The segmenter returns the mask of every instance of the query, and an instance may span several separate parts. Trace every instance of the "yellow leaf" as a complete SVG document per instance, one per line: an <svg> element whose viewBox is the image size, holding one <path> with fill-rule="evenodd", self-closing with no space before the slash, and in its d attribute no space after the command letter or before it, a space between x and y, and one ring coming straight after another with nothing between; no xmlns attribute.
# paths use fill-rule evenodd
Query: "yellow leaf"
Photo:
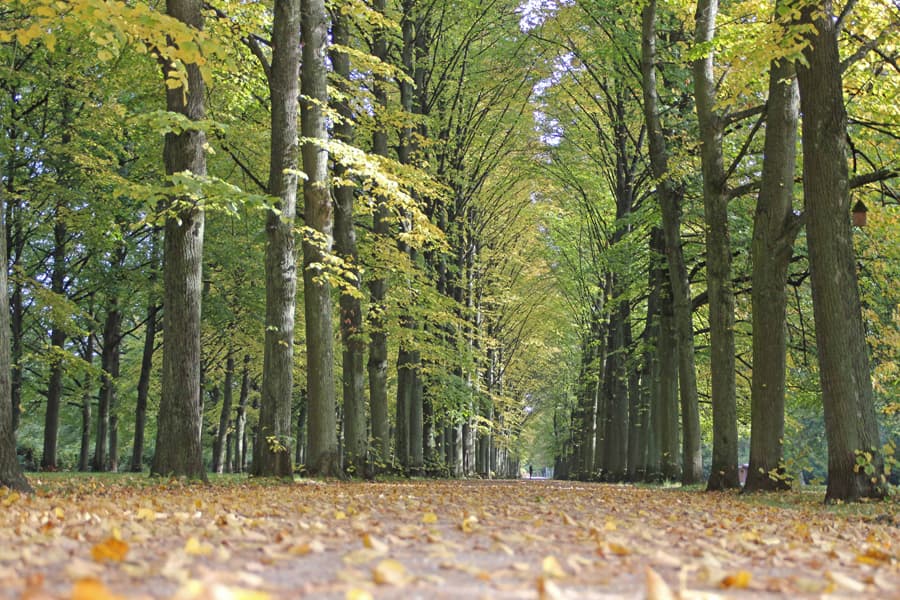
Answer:
<svg viewBox="0 0 900 600"><path fill-rule="evenodd" d="M362 539L363 545L367 548L374 550L378 552L387 552L388 548L387 544L369 534L365 534Z"/></svg>
<svg viewBox="0 0 900 600"><path fill-rule="evenodd" d="M185 553L189 555L200 556L209 556L213 553L213 549L211 545L200 541L195 537L190 537L187 541L184 548Z"/></svg>
<svg viewBox="0 0 900 600"><path fill-rule="evenodd" d="M105 49L100 49L97 53L97 58L102 62L106 62L110 60L114 57L113 53Z"/></svg>
<svg viewBox="0 0 900 600"><path fill-rule="evenodd" d="M35 16L51 18L56 17L56 13L51 7L44 5L36 7L33 11L33 13Z"/></svg>
<svg viewBox="0 0 900 600"><path fill-rule="evenodd" d="M18 501L21 496L18 492L14 491L10 492L3 501L3 506L8 507L17 501Z"/></svg>
<svg viewBox="0 0 900 600"><path fill-rule="evenodd" d="M626 556L631 554L630 549L618 543L614 542L610 542L608 545L609 550L614 554L620 556Z"/></svg>
<svg viewBox="0 0 900 600"><path fill-rule="evenodd" d="M146 508L139 508L136 514L136 520L155 520L156 516L156 511Z"/></svg>
<svg viewBox="0 0 900 600"><path fill-rule="evenodd" d="M128 552L129 547L128 544L114 537L110 537L104 541L93 546L91 553L93 559L98 562L110 561L111 562L121 562Z"/></svg>
<svg viewBox="0 0 900 600"><path fill-rule="evenodd" d="M478 519L475 515L470 515L465 518L460 525L460 529L465 533L472 533L477 529Z"/></svg>
<svg viewBox="0 0 900 600"><path fill-rule="evenodd" d="M432 512L425 512L422 517L422 523L427 524L432 524L437 523L438 519L437 515Z"/></svg>
<svg viewBox="0 0 900 600"><path fill-rule="evenodd" d="M94 578L87 578L76 581L72 589L71 600L117 600L123 597L111 593L103 583Z"/></svg>
<svg viewBox="0 0 900 600"><path fill-rule="evenodd" d="M605 524L604 529L607 531L614 531L618 528L615 522L611 520L607 520Z"/></svg>
<svg viewBox="0 0 900 600"><path fill-rule="evenodd" d="M372 572L374 582L379 584L394 585L403 585L408 581L409 577L403 564L396 560L392 559L387 559L378 563Z"/></svg>
<svg viewBox="0 0 900 600"><path fill-rule="evenodd" d="M551 580L543 576L540 576L537 581L539 600L561 600L563 596L562 592L556 584Z"/></svg>
<svg viewBox="0 0 900 600"><path fill-rule="evenodd" d="M737 588L742 589L748 587L751 580L751 575L748 571L741 570L734 574L724 577L719 584L721 588Z"/></svg>
<svg viewBox="0 0 900 600"><path fill-rule="evenodd" d="M542 562L542 571L545 577L556 578L564 578L567 574L555 556L550 555L544 558Z"/></svg>
<svg viewBox="0 0 900 600"><path fill-rule="evenodd" d="M342 520L347 518L347 514L342 511L335 511L334 516L335 520Z"/></svg>
<svg viewBox="0 0 900 600"><path fill-rule="evenodd" d="M346 592L345 596L345 600L373 600L373 595L366 590L361 589L357 588L352 588Z"/></svg>

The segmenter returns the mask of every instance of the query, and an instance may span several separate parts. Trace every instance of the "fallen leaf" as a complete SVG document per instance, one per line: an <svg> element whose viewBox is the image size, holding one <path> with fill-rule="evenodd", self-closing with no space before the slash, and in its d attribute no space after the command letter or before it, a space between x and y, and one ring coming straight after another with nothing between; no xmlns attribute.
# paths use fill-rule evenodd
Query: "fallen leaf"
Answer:
<svg viewBox="0 0 900 600"><path fill-rule="evenodd" d="M73 586L71 596L71 600L118 600L124 597L112 593L102 582L94 578L78 579Z"/></svg>
<svg viewBox="0 0 900 600"><path fill-rule="evenodd" d="M433 512L425 512L422 516L422 524L432 524L437 523L438 519L437 515Z"/></svg>
<svg viewBox="0 0 900 600"><path fill-rule="evenodd" d="M98 562L120 562L124 559L128 552L129 548L128 544L114 537L110 537L94 546L91 551L91 555L94 560Z"/></svg>
<svg viewBox="0 0 900 600"><path fill-rule="evenodd" d="M478 519L475 515L470 515L465 518L460 525L460 529L465 533L472 533L477 529Z"/></svg>
<svg viewBox="0 0 900 600"><path fill-rule="evenodd" d="M373 550L380 553L388 552L388 545L380 540L369 534L364 534L362 538L363 544L366 548Z"/></svg>
<svg viewBox="0 0 900 600"><path fill-rule="evenodd" d="M385 585L393 585L397 586L404 585L409 580L409 576L404 565L398 561L393 559L385 559L378 563L372 572L373 579L375 583Z"/></svg>
<svg viewBox="0 0 900 600"><path fill-rule="evenodd" d="M373 595L369 591L362 589L356 588L352 588L346 592L345 596L345 600L374 600Z"/></svg>
<svg viewBox="0 0 900 600"><path fill-rule="evenodd" d="M210 544L200 541L195 537L190 537L187 541L184 547L184 552L189 555L198 556L210 556L213 552L213 548Z"/></svg>
<svg viewBox="0 0 900 600"><path fill-rule="evenodd" d="M560 563L555 556L549 555L542 560L542 571L545 577L556 578L564 578L567 574Z"/></svg>
<svg viewBox="0 0 900 600"><path fill-rule="evenodd" d="M537 579L537 584L539 600L562 600L564 596L560 589L551 579L542 576Z"/></svg>
<svg viewBox="0 0 900 600"><path fill-rule="evenodd" d="M751 579L751 574L747 571L741 570L735 573L727 575L720 581L719 586L726 589L733 588L743 589L749 586Z"/></svg>

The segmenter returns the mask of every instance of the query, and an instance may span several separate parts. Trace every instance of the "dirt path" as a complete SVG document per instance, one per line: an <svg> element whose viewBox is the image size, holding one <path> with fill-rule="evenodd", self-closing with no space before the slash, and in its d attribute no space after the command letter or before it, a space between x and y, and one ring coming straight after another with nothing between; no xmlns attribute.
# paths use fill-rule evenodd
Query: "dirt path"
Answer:
<svg viewBox="0 0 900 600"><path fill-rule="evenodd" d="M547 481L489 482L301 483L290 485L255 483L188 486L134 479L57 479L33 499L0 492L0 598L68 598L101 600L112 597L247 598L464 598L663 598L670 589L684 597L848 597L900 598L899 530L895 523L896 504L884 506L883 518L834 515L812 499L791 509L774 508L726 494ZM647 588L647 567L660 575L667 585Z"/></svg>

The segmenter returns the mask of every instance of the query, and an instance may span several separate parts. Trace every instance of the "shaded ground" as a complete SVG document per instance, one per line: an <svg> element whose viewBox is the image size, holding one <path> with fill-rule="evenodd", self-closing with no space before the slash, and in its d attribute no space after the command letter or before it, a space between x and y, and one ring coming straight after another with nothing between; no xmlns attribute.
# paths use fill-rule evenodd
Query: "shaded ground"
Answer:
<svg viewBox="0 0 900 600"><path fill-rule="evenodd" d="M859 597L900 598L898 504L830 509L820 505L821 493L780 496L783 507L766 506L765 500L681 490L546 481L488 482L297 483L219 482L209 486L191 486L123 476L116 478L60 478L38 482L39 496L30 499L0 489L0 598L108 598L112 597L245 598L429 598L666 598L670 589L683 597ZM648 587L647 566L667 583Z"/></svg>

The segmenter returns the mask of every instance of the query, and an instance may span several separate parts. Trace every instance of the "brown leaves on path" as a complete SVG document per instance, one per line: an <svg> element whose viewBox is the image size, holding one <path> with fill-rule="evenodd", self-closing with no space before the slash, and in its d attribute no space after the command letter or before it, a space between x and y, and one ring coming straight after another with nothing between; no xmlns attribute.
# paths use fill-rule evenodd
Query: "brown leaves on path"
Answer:
<svg viewBox="0 0 900 600"><path fill-rule="evenodd" d="M791 508L775 508L737 495L626 486L538 481L489 482L301 483L286 484L235 479L206 486L137 478L88 478L72 476L42 483L35 498L0 491L0 598L102 600L107 598L248 599L310 596L318 598L645 598L663 600L670 598L845 597L892 597L900 587L895 503L868 508L891 514L889 519L875 519L840 513L796 492Z"/></svg>

